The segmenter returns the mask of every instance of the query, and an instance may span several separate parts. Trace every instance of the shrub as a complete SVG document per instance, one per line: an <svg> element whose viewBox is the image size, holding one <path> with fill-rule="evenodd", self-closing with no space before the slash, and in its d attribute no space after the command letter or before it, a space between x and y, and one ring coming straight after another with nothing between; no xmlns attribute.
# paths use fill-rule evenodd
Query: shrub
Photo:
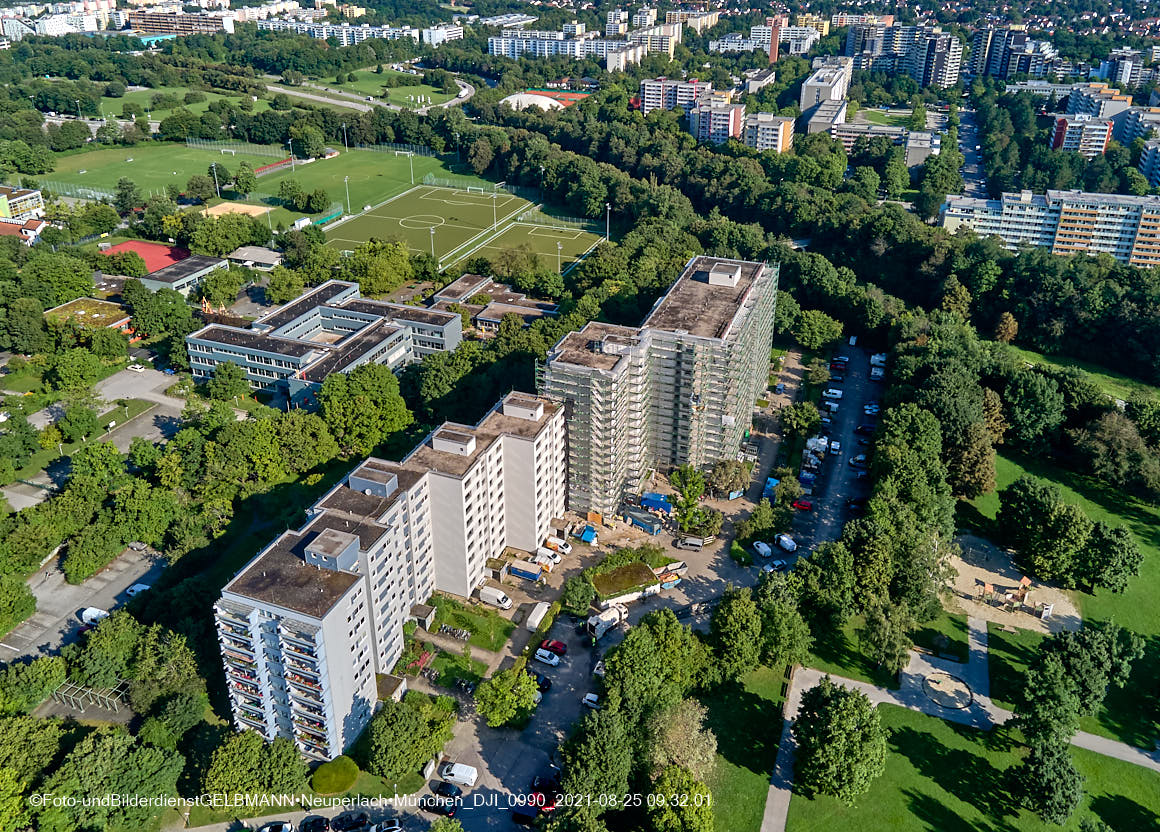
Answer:
<svg viewBox="0 0 1160 832"><path fill-rule="evenodd" d="M326 795L338 794L346 791L353 786L359 773L359 769L354 760L347 756L343 755L319 766L312 775L311 785L315 792Z"/></svg>
<svg viewBox="0 0 1160 832"><path fill-rule="evenodd" d="M747 567L753 565L753 557L743 546L736 541L732 541L730 549L729 555L738 565Z"/></svg>

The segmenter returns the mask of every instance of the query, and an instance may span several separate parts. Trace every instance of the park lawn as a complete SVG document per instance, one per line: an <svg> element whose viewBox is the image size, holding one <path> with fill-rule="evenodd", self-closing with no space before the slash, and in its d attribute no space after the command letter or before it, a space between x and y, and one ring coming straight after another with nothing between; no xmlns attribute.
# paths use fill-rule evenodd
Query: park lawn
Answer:
<svg viewBox="0 0 1160 832"><path fill-rule="evenodd" d="M951 613L944 610L939 617L930 622L923 623L913 635L915 645L926 649L941 656L951 658L963 663L967 661L969 652L967 618L965 614Z"/></svg>
<svg viewBox="0 0 1160 832"><path fill-rule="evenodd" d="M481 606L468 606L448 596L437 593L427 602L436 607L438 611L433 625L435 632L441 626L445 624L455 628L470 630L472 635L468 643L482 649L497 652L502 649L516 627L513 623L494 612Z"/></svg>
<svg viewBox="0 0 1160 832"><path fill-rule="evenodd" d="M1095 718L1083 720L1082 729L1150 749L1154 748L1157 732L1155 717L1141 691L1153 691L1156 678L1160 677L1160 606L1154 602L1160 589L1160 508L1102 484L1092 478L1040 461L999 455L996 459L996 478L998 489L1003 488L1025 473L1049 480L1061 488L1065 500L1081 506L1089 518L1128 528L1144 557L1139 575L1132 579L1126 591L1118 595L1100 589L1094 594L1075 591L1073 595L1085 620L1094 621L1114 620L1117 624L1142 636L1146 641L1145 656L1136 663L1131 679L1123 689L1109 691L1104 707ZM998 494L992 493L974 500L970 507L986 531L993 521L999 506Z"/></svg>
<svg viewBox="0 0 1160 832"><path fill-rule="evenodd" d="M1107 369L1099 365L1064 356L1050 355L1019 347L1009 345L1009 349L1016 358L1028 363L1060 368L1078 368L1088 373L1099 387L1110 396L1116 399L1127 400L1135 393L1142 393L1155 396L1159 391L1156 387Z"/></svg>
<svg viewBox="0 0 1160 832"><path fill-rule="evenodd" d="M470 683L477 683L481 681L487 670L487 665L482 661L460 654L439 650L430 665L440 674L435 683L445 687L453 687L458 679L463 679Z"/></svg>
<svg viewBox="0 0 1160 832"><path fill-rule="evenodd" d="M1024 673L1045 636L1037 631L1017 629L1015 633L1006 632L998 624L988 623L988 652L991 698L996 705L1011 710L1022 686Z"/></svg>
<svg viewBox="0 0 1160 832"><path fill-rule="evenodd" d="M375 74L373 67L355 73L357 81L351 82L335 83L334 77L318 79L314 82L330 88L358 94L362 96L371 96L382 99L382 85L385 79L392 77L402 77L410 74L385 68L382 75ZM408 100L408 96L422 95L431 97L431 104L440 104L456 96L453 94L446 94L439 89L425 84L389 87L387 99L390 103L398 106L414 108L427 105L417 105L414 101Z"/></svg>
<svg viewBox="0 0 1160 832"><path fill-rule="evenodd" d="M878 666L859 649L857 630L865 623L862 616L854 616L840 629L831 629L814 635L814 644L805 665L831 674L869 683L878 686L897 689L899 685L897 676Z"/></svg>
<svg viewBox="0 0 1160 832"><path fill-rule="evenodd" d="M717 735L717 764L708 779L717 832L756 832L760 829L771 776L775 764L782 730L783 674L766 667L761 667L741 677L740 682L729 682L700 698L708 710L707 726Z"/></svg>
<svg viewBox="0 0 1160 832"><path fill-rule="evenodd" d="M134 103L148 111L151 120L160 120L171 114L176 109L182 108L199 115L207 111L211 103L224 99L236 105L243 98L249 101L249 96L231 95L216 92L197 90L205 95L206 100L190 104L183 103L184 96L192 89L184 86L174 86L127 91L122 98L101 97L101 113L107 116L121 116L123 103ZM167 93L177 97L179 104L177 108L151 109L150 103L153 96ZM253 103L252 113L256 114L269 109L269 102L263 98Z"/></svg>
<svg viewBox="0 0 1160 832"><path fill-rule="evenodd" d="M1007 772L1021 761L1023 749L1004 728L983 732L895 706L881 705L878 710L889 733L886 771L851 808L830 797L806 798L796 793L791 800L786 828L790 832L811 832L815 830L856 830L860 832L981 832L985 830L1018 830L1022 832L1075 832L1085 817L1095 814L1116 830L1154 829L1160 820L1160 775L1145 768L1080 749L1071 749L1075 765L1085 779L1085 797L1066 826L1047 824L1019 806L1008 790Z"/></svg>
<svg viewBox="0 0 1160 832"><path fill-rule="evenodd" d="M54 446L47 449L42 449L33 454L26 465L16 471L16 479L28 479L46 468L61 455L61 448L65 457L79 448L85 442L64 442L60 447ZM126 408L118 407L99 417L98 422L103 426L115 420L119 426L157 406L155 402L137 399L130 399ZM91 437L91 441L103 441L108 435L107 431L98 436Z"/></svg>
<svg viewBox="0 0 1160 832"><path fill-rule="evenodd" d="M857 114L863 117L869 123L878 125L899 126L907 126L911 117L909 113L901 114L875 109L860 109Z"/></svg>
<svg viewBox="0 0 1160 832"><path fill-rule="evenodd" d="M113 192L120 177L129 178L145 193L161 192L171 183L184 190L190 175L207 175L211 163L216 162L233 171L241 161L247 161L255 168L277 161L286 154L278 157L247 154L239 150L236 155L222 155L219 151L190 147L182 143L149 142L129 147L110 147L73 154L58 154L55 160L55 170L44 178L50 190L52 181ZM269 180L259 179L259 189Z"/></svg>

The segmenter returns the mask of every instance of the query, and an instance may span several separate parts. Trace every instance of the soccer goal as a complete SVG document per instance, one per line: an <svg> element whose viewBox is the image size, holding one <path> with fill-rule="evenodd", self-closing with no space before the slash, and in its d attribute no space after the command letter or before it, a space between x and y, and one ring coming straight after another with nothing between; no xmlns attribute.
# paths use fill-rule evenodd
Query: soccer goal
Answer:
<svg viewBox="0 0 1160 832"><path fill-rule="evenodd" d="M414 156L413 152L405 150L395 150L393 154L397 157L402 156L407 157Z"/></svg>
<svg viewBox="0 0 1160 832"><path fill-rule="evenodd" d="M483 195L487 192L484 187L476 186L467 186L465 191L469 194L479 194Z"/></svg>
<svg viewBox="0 0 1160 832"><path fill-rule="evenodd" d="M232 156L236 156L236 149L220 148L220 152L223 156L228 154Z"/></svg>

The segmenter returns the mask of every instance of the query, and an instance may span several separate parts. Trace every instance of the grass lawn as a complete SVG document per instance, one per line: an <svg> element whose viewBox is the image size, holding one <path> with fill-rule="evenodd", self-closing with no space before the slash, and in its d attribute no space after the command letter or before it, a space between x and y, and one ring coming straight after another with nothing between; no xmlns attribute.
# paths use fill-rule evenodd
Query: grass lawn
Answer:
<svg viewBox="0 0 1160 832"><path fill-rule="evenodd" d="M136 104L148 111L151 120L160 120L171 114L174 109L183 108L195 114L204 113L214 101L225 99L236 105L243 97L239 95L228 95L216 92L202 91L206 100L197 103L185 104L184 97L192 89L182 86L128 91L122 98L101 97L101 112L107 116L122 116L122 106L126 103ZM152 109L151 102L154 95L169 94L176 96L179 103L177 108ZM252 113L256 114L269 109L269 101L260 99L253 103ZM244 96L247 101L250 96Z"/></svg>
<svg viewBox="0 0 1160 832"><path fill-rule="evenodd" d="M1129 399L1133 393L1140 392L1154 395L1158 392L1156 387L1104 368L1099 365L1064 356L1049 355L1010 345L1010 349L1016 358L1032 364L1042 364L1054 367L1074 367L1089 373L1097 385L1111 397L1124 400Z"/></svg>
<svg viewBox="0 0 1160 832"><path fill-rule="evenodd" d="M382 97L383 90L382 86L385 80L392 77L402 77L410 74L384 68L383 74L379 75L374 72L374 67L354 73L357 80L352 82L335 83L334 76L311 81L327 87L366 96ZM440 104L456 96L453 94L445 94L440 89L424 84L391 87L386 92L390 103L398 106L416 108L427 105L427 101L420 105L408 97L415 96L431 97L430 104Z"/></svg>
<svg viewBox="0 0 1160 832"><path fill-rule="evenodd" d="M755 832L760 829L771 775L775 764L782 728L783 674L763 666L747 674L737 682L727 684L701 699L709 712L707 722L716 735L718 744L717 763L707 783L711 790L716 831L721 832Z"/></svg>
<svg viewBox="0 0 1160 832"><path fill-rule="evenodd" d="M1023 683L1023 675L1029 663L1033 660L1036 651L1045 636L1036 631L1019 629L1014 633L1005 632L1001 627L993 623L988 623L988 645L989 669L992 700L1001 707L1013 709L1015 699Z"/></svg>
<svg viewBox="0 0 1160 832"><path fill-rule="evenodd" d="M1121 596L1100 589L1094 594L1074 592L1084 620L1103 621L1114 619L1116 623L1141 635L1146 641L1146 654L1136 665L1132 677L1124 689L1110 691L1103 710L1093 719L1083 720L1083 729L1150 749L1154 747L1157 735L1156 717L1142 691L1152 691L1160 672L1160 606L1155 603L1160 588L1160 508L1108 487L1088 477L1044 463L1022 458L1016 459L1000 455L996 460L997 486L1001 489L1026 472L1048 480L1060 486L1065 500L1081 506L1089 518L1128 528L1144 556L1140 572ZM962 517L985 534L993 534L992 523L999 506L997 494L991 493L963 506ZM994 695L1000 698L1005 683L1001 679ZM1026 655L1023 651L1012 650L1013 654ZM991 642L992 654L997 644Z"/></svg>
<svg viewBox="0 0 1160 832"><path fill-rule="evenodd" d="M592 582L599 596L605 598L617 596L657 583L657 577L651 568L643 563L637 562L623 565L607 572L592 576Z"/></svg>
<svg viewBox="0 0 1160 832"><path fill-rule="evenodd" d="M842 629L816 634L811 654L806 665L836 675L866 682L879 686L897 689L899 684L896 676L881 668L861 652L856 631L864 624L862 616L855 616Z"/></svg>
<svg viewBox="0 0 1160 832"><path fill-rule="evenodd" d="M949 723L896 706L879 706L883 722L890 732L886 771L852 809L830 797L808 799L796 794L791 801L786 829L790 832L812 832L816 830L856 830L860 832L997 832L1001 830L1075 832L1084 818L1095 814L1116 830L1155 829L1160 819L1160 777L1153 771L1079 749L1071 750L1077 769L1086 777L1084 802L1064 827L1046 824L1033 814L1020 808L1008 790L1007 770L1019 763L1023 751L1002 728L989 733Z"/></svg>
<svg viewBox="0 0 1160 832"><path fill-rule="evenodd" d="M447 596L435 593L429 602L438 609L433 627L436 631L444 624L457 628L470 630L472 635L468 643L474 646L497 653L508 640L515 629L516 625L492 611L481 606L468 606Z"/></svg>
<svg viewBox="0 0 1160 832"><path fill-rule="evenodd" d="M156 403L144 400L129 399L127 408L118 407L99 417L98 422L103 427L113 420L120 425L155 407ZM17 479L26 479L36 474L48 466L61 455L60 448L55 446L51 448L38 450L30 459L26 465L16 471ZM83 442L67 443L62 444L64 457L82 446ZM91 437L92 441L102 441L107 438L107 432L103 432L100 436Z"/></svg>
<svg viewBox="0 0 1160 832"><path fill-rule="evenodd" d="M0 389L20 394L40 391L42 387L42 370L29 364L22 369L0 376Z"/></svg>
<svg viewBox="0 0 1160 832"><path fill-rule="evenodd" d="M602 238L590 232L577 229L557 228L517 223L513 223L501 230L499 234L488 238L485 244L475 249L466 249L455 256L464 259L468 256L482 256L494 258L504 250L526 247L536 253L543 265L565 275L579 258L601 242Z"/></svg>
<svg viewBox="0 0 1160 832"><path fill-rule="evenodd" d="M944 657L952 658L965 663L969 654L967 620L966 615L944 612L933 621L923 624L913 635L915 645L924 648Z"/></svg>
<svg viewBox="0 0 1160 832"><path fill-rule="evenodd" d="M900 114L895 112L875 109L860 109L857 114L869 123L878 125L901 126L907 126L911 117L910 113Z"/></svg>
<svg viewBox="0 0 1160 832"><path fill-rule="evenodd" d="M471 683L477 683L482 679L488 668L484 662L463 655L439 651L430 666L440 673L436 683L445 687L453 687L457 679L464 679Z"/></svg>

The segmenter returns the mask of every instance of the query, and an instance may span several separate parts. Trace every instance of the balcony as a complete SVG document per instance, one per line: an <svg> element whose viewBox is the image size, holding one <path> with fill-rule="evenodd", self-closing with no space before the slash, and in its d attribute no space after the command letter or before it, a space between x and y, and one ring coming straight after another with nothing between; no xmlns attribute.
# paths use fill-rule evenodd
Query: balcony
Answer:
<svg viewBox="0 0 1160 832"><path fill-rule="evenodd" d="M219 640L223 648L227 651L237 651L242 653L250 659L254 658L255 652L251 642L226 635L222 635Z"/></svg>
<svg viewBox="0 0 1160 832"><path fill-rule="evenodd" d="M287 656L284 660L284 665L286 669L318 677L321 675L320 671L316 663L303 661L293 658Z"/></svg>
<svg viewBox="0 0 1160 832"><path fill-rule="evenodd" d="M291 640L283 639L282 648L287 654L298 656L307 661L317 661L318 657L315 647L307 647L300 643L297 643Z"/></svg>
<svg viewBox="0 0 1160 832"><path fill-rule="evenodd" d="M317 681L293 672L285 672L285 678L288 683L293 686L316 695L320 694L322 690L321 684Z"/></svg>
<svg viewBox="0 0 1160 832"><path fill-rule="evenodd" d="M264 734L266 730L266 726L265 723L248 717L241 713L235 714L239 722Z"/></svg>
<svg viewBox="0 0 1160 832"><path fill-rule="evenodd" d="M224 623L231 623L237 626L244 628L248 631L249 625L249 620L239 614L217 606L216 613L217 620Z"/></svg>
<svg viewBox="0 0 1160 832"><path fill-rule="evenodd" d="M302 733L295 732L295 738L296 742L300 749L306 753L317 757L328 758L329 756L326 746L318 742L318 738Z"/></svg>
<svg viewBox="0 0 1160 832"><path fill-rule="evenodd" d="M231 651L223 651L223 657L228 666L239 670L252 671L256 670L257 664L253 659Z"/></svg>
<svg viewBox="0 0 1160 832"><path fill-rule="evenodd" d="M296 715L292 717L292 723L300 729L325 740L327 737L327 729L324 722L313 720L309 720L303 717Z"/></svg>

